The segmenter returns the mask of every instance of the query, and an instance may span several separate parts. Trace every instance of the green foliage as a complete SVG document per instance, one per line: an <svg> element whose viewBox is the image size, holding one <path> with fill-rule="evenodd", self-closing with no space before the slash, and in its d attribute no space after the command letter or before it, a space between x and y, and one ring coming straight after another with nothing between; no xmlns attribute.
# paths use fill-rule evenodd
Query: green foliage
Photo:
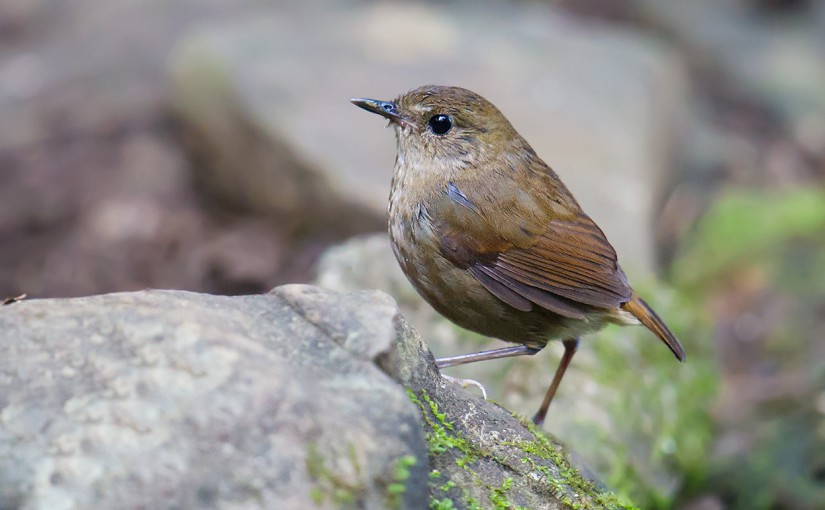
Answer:
<svg viewBox="0 0 825 510"><path fill-rule="evenodd" d="M577 450L594 464L609 486L630 497L644 508L671 508L675 493L674 482L685 488L696 486L707 476L707 461L713 435L712 423L708 410L716 392L717 376L710 327L703 315L702 302L661 286L637 283L635 287L657 310L687 349L687 362L682 364L676 362L671 352L662 345L653 345L659 341L643 328L609 328L599 334L599 338L587 346L595 351L599 369L587 372L603 390L599 400L610 419L610 429L582 422L581 439L590 433L590 441L575 442Z"/></svg>
<svg viewBox="0 0 825 510"><path fill-rule="evenodd" d="M825 229L825 190L810 188L780 192L752 191L741 190L729 192L718 200L700 222L685 254L675 263L673 272L679 286L703 293L733 272L741 269L741 265L765 264L777 268L782 265L778 257L791 241L804 238L823 240ZM822 271L819 275L825 275L825 258L820 251L817 263Z"/></svg>
<svg viewBox="0 0 825 510"><path fill-rule="evenodd" d="M741 316L760 319L760 329L744 334L749 341L747 349L739 353L744 370L751 381L770 391L782 377L794 379L794 389L772 398L757 398L742 406L724 434L735 435L745 447L718 458L711 468L711 489L722 494L732 509L819 508L825 499L822 477L825 466L825 429L822 425L822 400L825 388L825 353L821 341L825 320L825 219L825 190L813 188L774 191L731 191L719 199L700 222L685 254L674 267L674 278L682 287L698 296L729 295L747 305L738 304ZM736 314L720 318L733 324L741 320Z"/></svg>

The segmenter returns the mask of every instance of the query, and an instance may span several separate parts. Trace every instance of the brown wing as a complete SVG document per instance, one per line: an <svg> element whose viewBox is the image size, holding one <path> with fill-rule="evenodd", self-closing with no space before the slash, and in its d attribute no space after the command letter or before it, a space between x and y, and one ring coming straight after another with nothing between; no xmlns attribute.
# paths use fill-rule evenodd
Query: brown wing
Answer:
<svg viewBox="0 0 825 510"><path fill-rule="evenodd" d="M631 299L632 292L624 274L618 264L615 252L598 226L577 208L562 218L549 219L545 222L533 223L527 228L512 228L518 217L503 218L507 228L486 220L483 209L474 204L462 192L460 199L455 196L459 189L451 184L454 189L445 195L452 204L442 204L432 223L441 238L443 255L459 266L464 267L491 293L518 310L529 311L534 304L566 317L585 319L580 304L603 308L615 308Z"/></svg>
<svg viewBox="0 0 825 510"><path fill-rule="evenodd" d="M514 248L499 253L494 263L489 266L489 270L505 279L548 292L575 302L597 307L612 308L630 300L632 292L624 274L618 264L615 252L602 232L588 216L581 215L571 220L551 220L546 231L541 234L531 246L524 248Z"/></svg>

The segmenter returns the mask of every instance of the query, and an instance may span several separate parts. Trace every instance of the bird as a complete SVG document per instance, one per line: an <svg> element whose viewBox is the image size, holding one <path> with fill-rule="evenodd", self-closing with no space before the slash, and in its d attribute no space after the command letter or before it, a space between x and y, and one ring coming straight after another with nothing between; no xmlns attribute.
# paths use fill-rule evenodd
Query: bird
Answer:
<svg viewBox="0 0 825 510"><path fill-rule="evenodd" d="M421 296L440 314L463 328L513 344L507 347L436 359L438 369L474 362L536 354L552 340L561 340L565 350L533 422L542 425L561 381L579 345L581 336L596 332L609 324L645 326L667 346L679 361L685 361L685 351L677 338L652 308L633 290L606 235L584 211L556 173L537 154L497 107L478 94L461 87L426 85L402 94L391 101L362 98L351 99L352 104L388 119L396 134L397 150L388 207L388 230L393 252L404 273Z"/></svg>

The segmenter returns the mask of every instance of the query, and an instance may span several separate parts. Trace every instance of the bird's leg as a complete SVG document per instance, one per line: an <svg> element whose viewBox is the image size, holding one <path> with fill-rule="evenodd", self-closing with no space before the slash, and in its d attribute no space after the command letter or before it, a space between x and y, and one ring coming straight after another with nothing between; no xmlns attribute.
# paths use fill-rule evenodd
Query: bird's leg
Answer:
<svg viewBox="0 0 825 510"><path fill-rule="evenodd" d="M481 361L524 355L532 355L540 351L540 348L535 348L524 345L518 345L516 346L503 348L437 359L436 364L439 369ZM473 385L479 387L485 400L486 400L486 391L480 383L471 379L461 379L442 374L445 379L458 384L465 388L469 385Z"/></svg>
<svg viewBox="0 0 825 510"><path fill-rule="evenodd" d="M525 355L534 355L542 349L527 346L522 344L515 346L496 349L436 359L436 364L439 369L482 361Z"/></svg>
<svg viewBox="0 0 825 510"><path fill-rule="evenodd" d="M536 425L543 425L549 406L557 390L565 372L578 348L579 342L579 337L562 341L565 349L564 353L550 386L547 391L544 399L539 409L534 416L532 420Z"/></svg>

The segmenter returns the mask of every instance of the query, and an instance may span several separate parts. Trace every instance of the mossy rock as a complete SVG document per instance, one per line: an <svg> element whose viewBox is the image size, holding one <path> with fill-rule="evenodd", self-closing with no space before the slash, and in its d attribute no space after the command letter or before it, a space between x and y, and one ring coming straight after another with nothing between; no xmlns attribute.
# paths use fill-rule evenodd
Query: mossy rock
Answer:
<svg viewBox="0 0 825 510"><path fill-rule="evenodd" d="M602 484L585 476L570 461L569 455L563 446L523 419L492 402L486 401L441 377L418 335L400 319L399 351L405 358L406 362L395 364L408 368L402 381L407 385L409 398L421 410L429 451L430 473L429 481L430 509L607 509L635 508L629 501L606 490ZM410 350L418 344L418 353Z"/></svg>

